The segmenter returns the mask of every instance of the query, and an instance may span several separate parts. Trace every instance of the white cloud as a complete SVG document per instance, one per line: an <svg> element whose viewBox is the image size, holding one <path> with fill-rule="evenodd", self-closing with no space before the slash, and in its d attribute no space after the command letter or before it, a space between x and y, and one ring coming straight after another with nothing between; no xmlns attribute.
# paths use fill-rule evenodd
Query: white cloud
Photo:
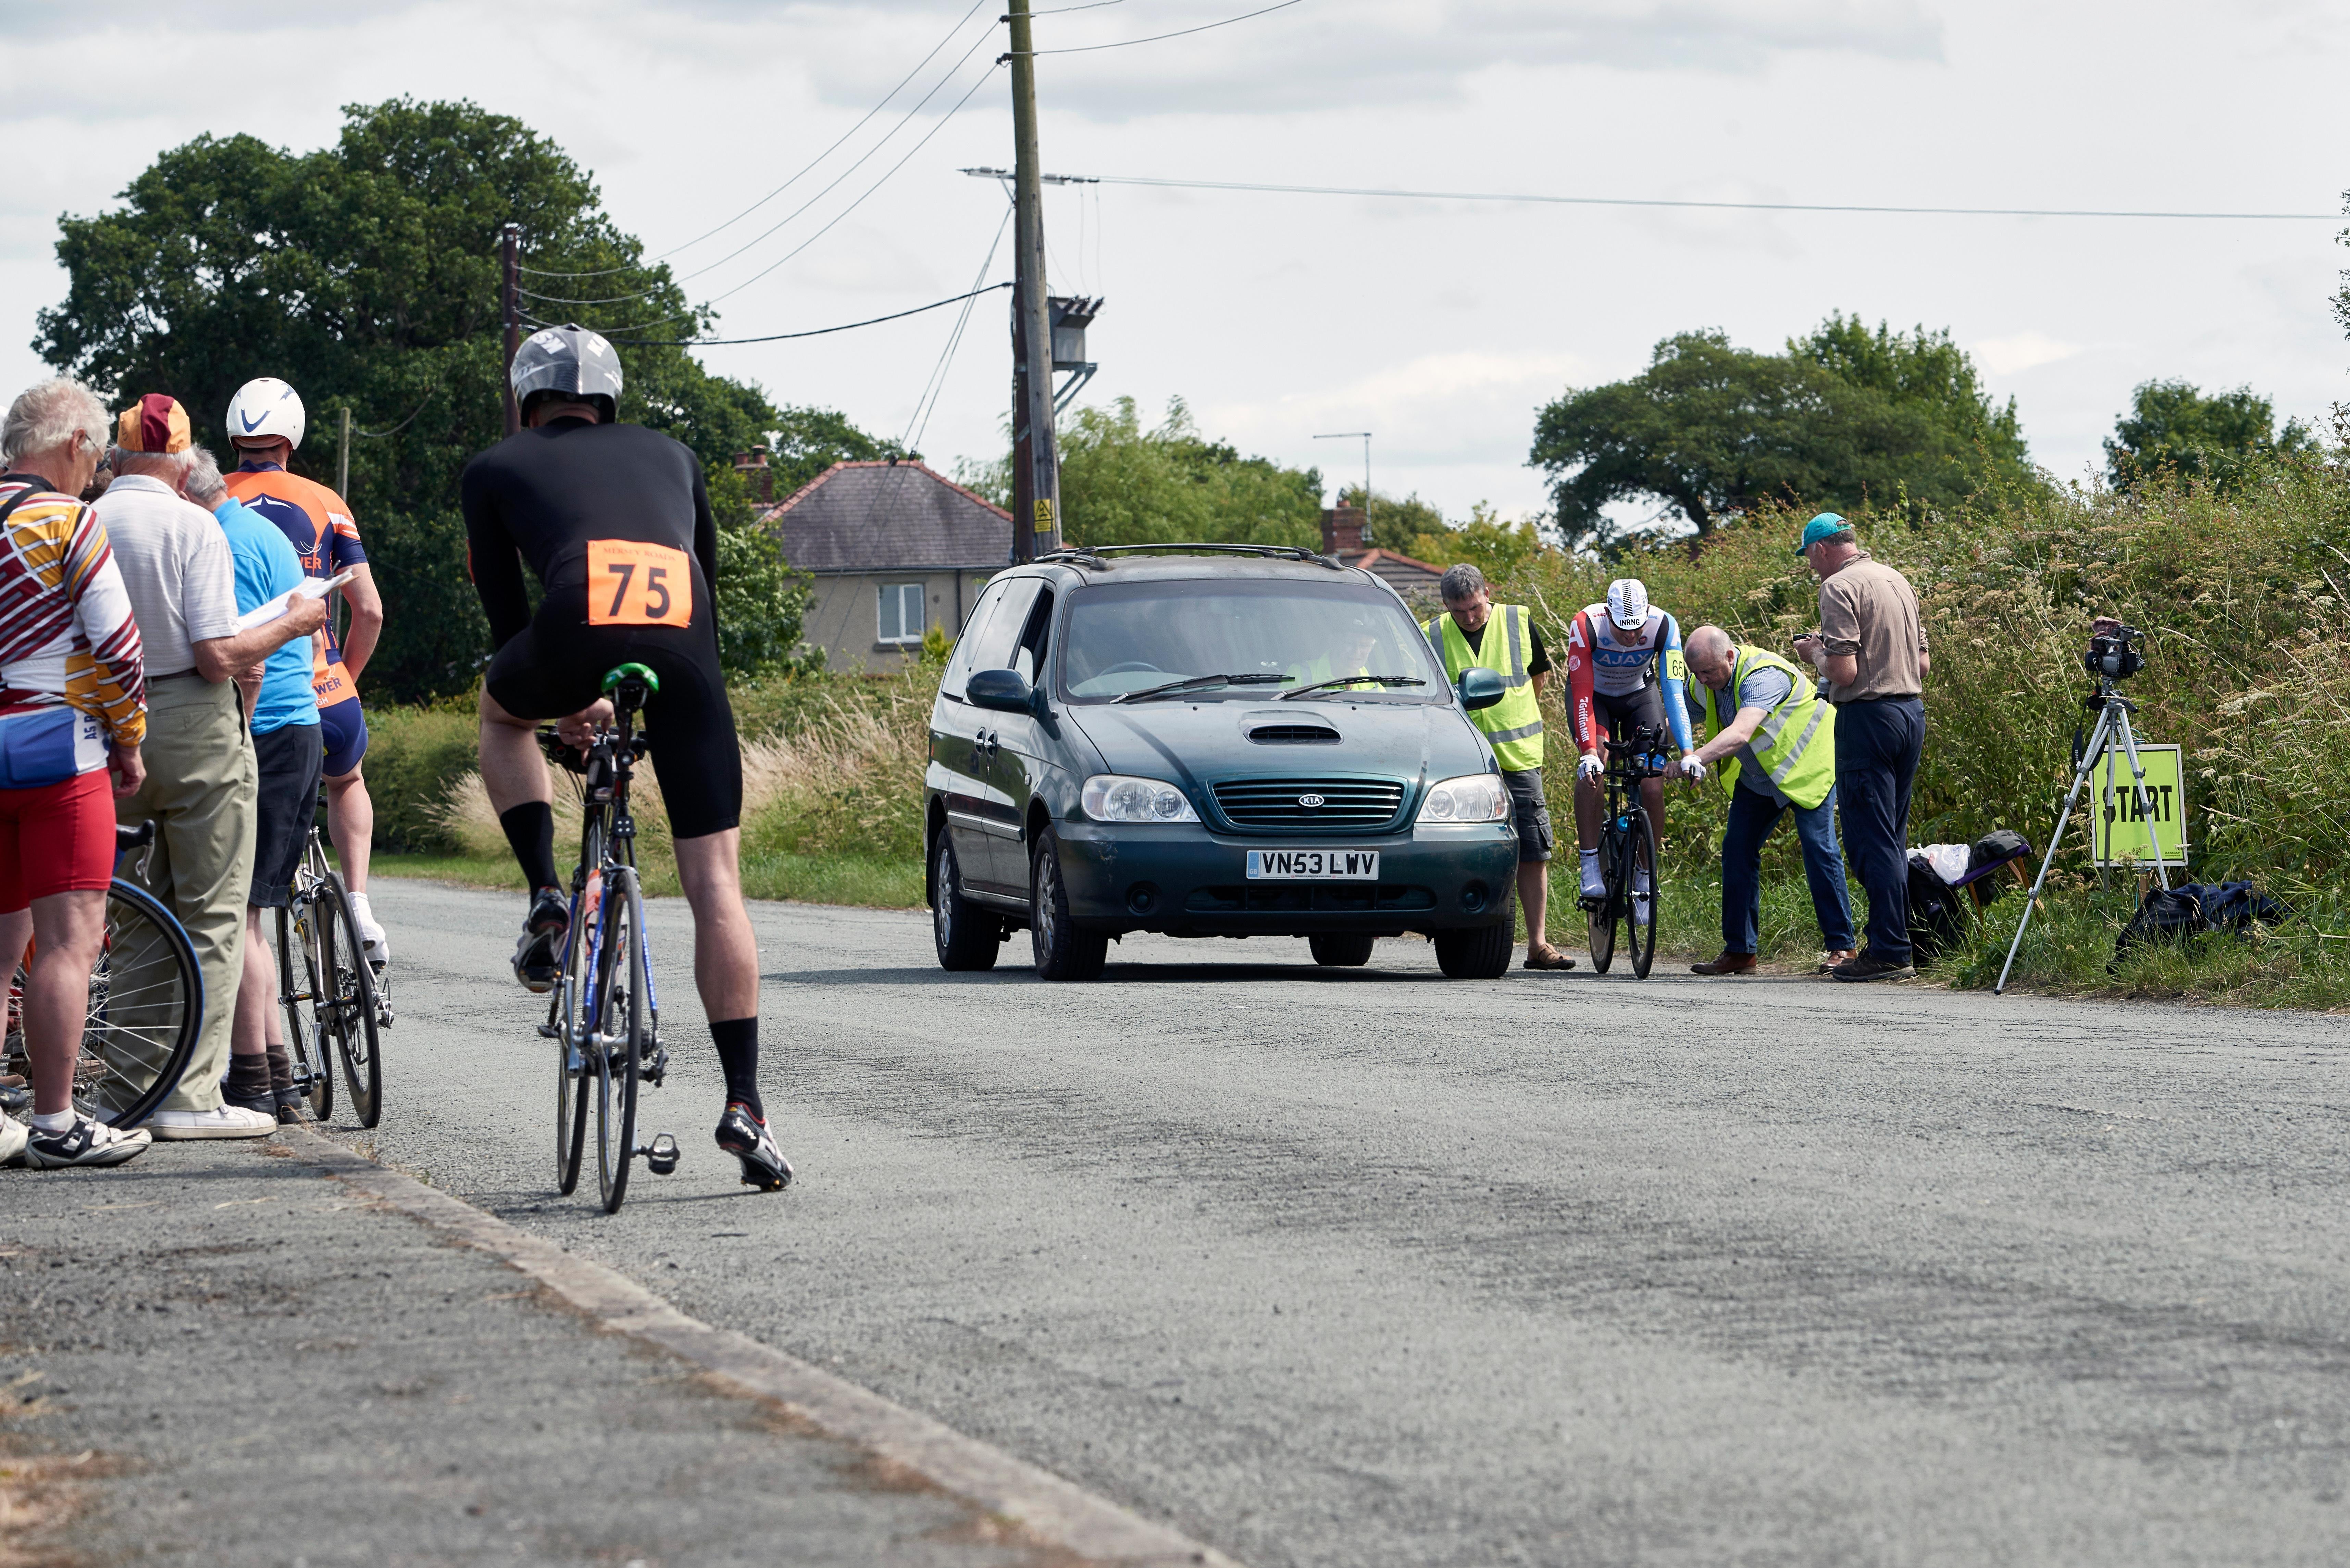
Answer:
<svg viewBox="0 0 2350 1568"><path fill-rule="evenodd" d="M1969 352L1988 370L1998 376L2014 375L2041 366L2066 360L2082 352L2085 346L2054 338L2036 332L2025 332L2000 337L1980 340L1971 345Z"/></svg>

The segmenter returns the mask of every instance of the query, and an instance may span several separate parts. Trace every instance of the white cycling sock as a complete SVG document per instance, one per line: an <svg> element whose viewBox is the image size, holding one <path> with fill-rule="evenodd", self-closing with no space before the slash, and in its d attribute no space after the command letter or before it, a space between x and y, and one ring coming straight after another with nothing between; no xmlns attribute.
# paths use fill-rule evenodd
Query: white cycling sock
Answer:
<svg viewBox="0 0 2350 1568"><path fill-rule="evenodd" d="M77 1114L69 1108L60 1112L31 1115L26 1118L28 1125L36 1130L47 1133L56 1133L69 1130L75 1123Z"/></svg>

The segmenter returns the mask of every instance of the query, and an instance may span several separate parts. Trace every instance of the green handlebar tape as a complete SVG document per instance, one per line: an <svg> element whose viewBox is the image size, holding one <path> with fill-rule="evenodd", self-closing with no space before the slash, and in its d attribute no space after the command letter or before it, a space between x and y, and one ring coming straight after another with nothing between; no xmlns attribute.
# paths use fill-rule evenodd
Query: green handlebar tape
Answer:
<svg viewBox="0 0 2350 1568"><path fill-rule="evenodd" d="M621 665L607 672L603 678L601 690L608 693L622 681L632 676L642 680L650 691L659 692L660 682L655 673L647 666L633 662Z"/></svg>

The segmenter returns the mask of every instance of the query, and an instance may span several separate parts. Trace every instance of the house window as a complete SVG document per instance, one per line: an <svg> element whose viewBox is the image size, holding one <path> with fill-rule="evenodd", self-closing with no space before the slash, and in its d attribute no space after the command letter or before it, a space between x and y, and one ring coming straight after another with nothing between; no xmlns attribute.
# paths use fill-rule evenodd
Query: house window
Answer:
<svg viewBox="0 0 2350 1568"><path fill-rule="evenodd" d="M906 644L921 642L926 628L924 587L923 583L883 584L879 588L879 641L885 643Z"/></svg>

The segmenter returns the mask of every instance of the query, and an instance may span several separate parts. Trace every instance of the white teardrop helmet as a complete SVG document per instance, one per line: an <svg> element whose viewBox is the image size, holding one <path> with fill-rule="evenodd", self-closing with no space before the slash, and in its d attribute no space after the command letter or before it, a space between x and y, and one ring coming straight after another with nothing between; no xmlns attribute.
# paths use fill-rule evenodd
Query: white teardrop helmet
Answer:
<svg viewBox="0 0 2350 1568"><path fill-rule="evenodd" d="M1648 595L1640 579L1626 578L1612 581L1607 588L1607 602L1609 618L1616 627L1624 631L1636 631L1646 626L1650 608Z"/></svg>
<svg viewBox="0 0 2350 1568"><path fill-rule="evenodd" d="M246 382L232 399L224 425L233 446L275 439L287 440L291 448L299 449L307 427L304 403L292 387L280 379L263 377Z"/></svg>
<svg viewBox="0 0 2350 1568"><path fill-rule="evenodd" d="M549 392L600 405L603 421L609 422L616 417L618 400L622 389L622 370L615 349L601 335L571 323L537 331L519 346L509 370L517 407L525 410L534 393Z"/></svg>

